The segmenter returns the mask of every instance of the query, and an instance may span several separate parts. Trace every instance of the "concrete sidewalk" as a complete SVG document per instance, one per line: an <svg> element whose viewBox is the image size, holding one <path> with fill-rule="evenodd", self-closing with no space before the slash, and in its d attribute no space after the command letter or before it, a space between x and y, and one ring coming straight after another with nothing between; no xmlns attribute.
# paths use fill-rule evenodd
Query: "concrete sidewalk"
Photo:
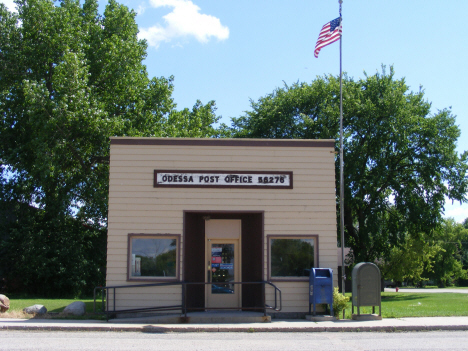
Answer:
<svg viewBox="0 0 468 351"><path fill-rule="evenodd" d="M136 332L162 333L175 332L361 332L365 331L384 332L411 331L454 330L468 330L468 317L423 317L419 318L411 318L385 319L378 321L366 321L344 320L314 322L305 320L274 320L270 323L202 324L161 324L112 322L89 320L23 319L8 319L0 318L0 330L58 331L110 331L121 332L125 331Z"/></svg>

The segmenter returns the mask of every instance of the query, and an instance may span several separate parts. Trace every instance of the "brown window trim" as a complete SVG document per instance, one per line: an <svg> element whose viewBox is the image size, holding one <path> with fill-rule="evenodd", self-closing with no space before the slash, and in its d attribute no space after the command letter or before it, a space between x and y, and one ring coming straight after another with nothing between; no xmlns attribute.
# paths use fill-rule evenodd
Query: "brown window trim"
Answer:
<svg viewBox="0 0 468 351"><path fill-rule="evenodd" d="M311 235L304 234L300 235L282 234L277 234L273 235L267 235L267 280L274 282L308 282L310 277L283 277L285 278L277 277L272 277L271 274L270 258L271 256L270 247L270 243L271 239L314 239L314 259L315 263L314 264L315 268L319 267L319 234L309 234Z"/></svg>
<svg viewBox="0 0 468 351"><path fill-rule="evenodd" d="M154 234L148 233L128 233L127 252L127 282L169 282L180 281L180 269L181 247L181 234L159 233ZM131 247L132 249L131 242L132 238L171 238L176 239L177 244L176 251L176 276L167 278L161 277L153 277L155 278L147 277L138 278L130 276L131 266L131 254L132 256Z"/></svg>

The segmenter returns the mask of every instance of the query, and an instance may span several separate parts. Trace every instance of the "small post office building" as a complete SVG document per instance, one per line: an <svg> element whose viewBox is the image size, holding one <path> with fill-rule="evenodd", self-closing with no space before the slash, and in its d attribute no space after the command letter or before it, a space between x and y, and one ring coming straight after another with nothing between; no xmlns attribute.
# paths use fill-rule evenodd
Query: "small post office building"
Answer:
<svg viewBox="0 0 468 351"><path fill-rule="evenodd" d="M151 285L118 290L115 294L110 290L108 299L112 299L116 310L179 306L184 299L188 310L199 311L215 309L228 309L246 310L275 305L275 287L281 291L282 314L307 313L309 308L309 272L312 267L324 267L333 269L335 287L337 270L337 231L335 185L335 149L334 140L206 139L117 137L111 139L107 264L106 286ZM170 283L155 287L155 283ZM188 283L183 290L182 282Z"/></svg>

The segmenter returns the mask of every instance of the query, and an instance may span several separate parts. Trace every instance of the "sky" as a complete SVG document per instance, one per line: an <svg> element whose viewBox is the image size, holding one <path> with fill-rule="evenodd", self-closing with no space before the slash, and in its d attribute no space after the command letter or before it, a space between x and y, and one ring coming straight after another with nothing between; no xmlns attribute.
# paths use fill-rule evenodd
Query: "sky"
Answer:
<svg viewBox="0 0 468 351"><path fill-rule="evenodd" d="M146 65L150 77L161 76L174 76L175 89L173 95L179 109L190 108L200 99L204 104L214 99L222 122L230 125L230 118L242 116L250 107L250 99L255 101L280 87L298 82L310 82L318 76L339 74L339 41L322 49L318 58L314 58L314 46L323 25L339 16L339 0L122 0L118 1L137 12L136 21L140 30L139 37L148 40ZM355 79L364 78L364 72L371 75L381 71L382 65L394 67L396 79L405 78L411 90L416 91L422 86L427 100L432 103L432 112L450 107L461 132L456 151L461 152L468 150L468 95L465 85L468 80L468 69L464 66L468 60L468 41L465 28L468 0L397 0L387 1L365 0L343 0L342 8L343 22L342 55L343 71ZM468 206L448 201L445 216L461 221L468 217ZM108 1L100 0L100 14ZM13 8L12 0L0 0Z"/></svg>

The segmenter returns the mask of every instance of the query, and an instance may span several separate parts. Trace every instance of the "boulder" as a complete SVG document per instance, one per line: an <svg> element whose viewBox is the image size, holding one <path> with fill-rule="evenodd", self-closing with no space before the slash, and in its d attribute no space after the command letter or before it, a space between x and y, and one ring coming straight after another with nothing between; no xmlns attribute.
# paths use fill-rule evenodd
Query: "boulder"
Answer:
<svg viewBox="0 0 468 351"><path fill-rule="evenodd" d="M82 316L85 314L86 308L85 303L80 301L75 301L69 305L63 310L63 314L71 314L77 316Z"/></svg>
<svg viewBox="0 0 468 351"><path fill-rule="evenodd" d="M47 313L47 311L46 307L42 305L36 304L37 305L30 306L23 309L23 313L24 312L28 314L43 314Z"/></svg>
<svg viewBox="0 0 468 351"><path fill-rule="evenodd" d="M5 312L9 309L10 305L10 302L8 297L0 294L0 312Z"/></svg>

